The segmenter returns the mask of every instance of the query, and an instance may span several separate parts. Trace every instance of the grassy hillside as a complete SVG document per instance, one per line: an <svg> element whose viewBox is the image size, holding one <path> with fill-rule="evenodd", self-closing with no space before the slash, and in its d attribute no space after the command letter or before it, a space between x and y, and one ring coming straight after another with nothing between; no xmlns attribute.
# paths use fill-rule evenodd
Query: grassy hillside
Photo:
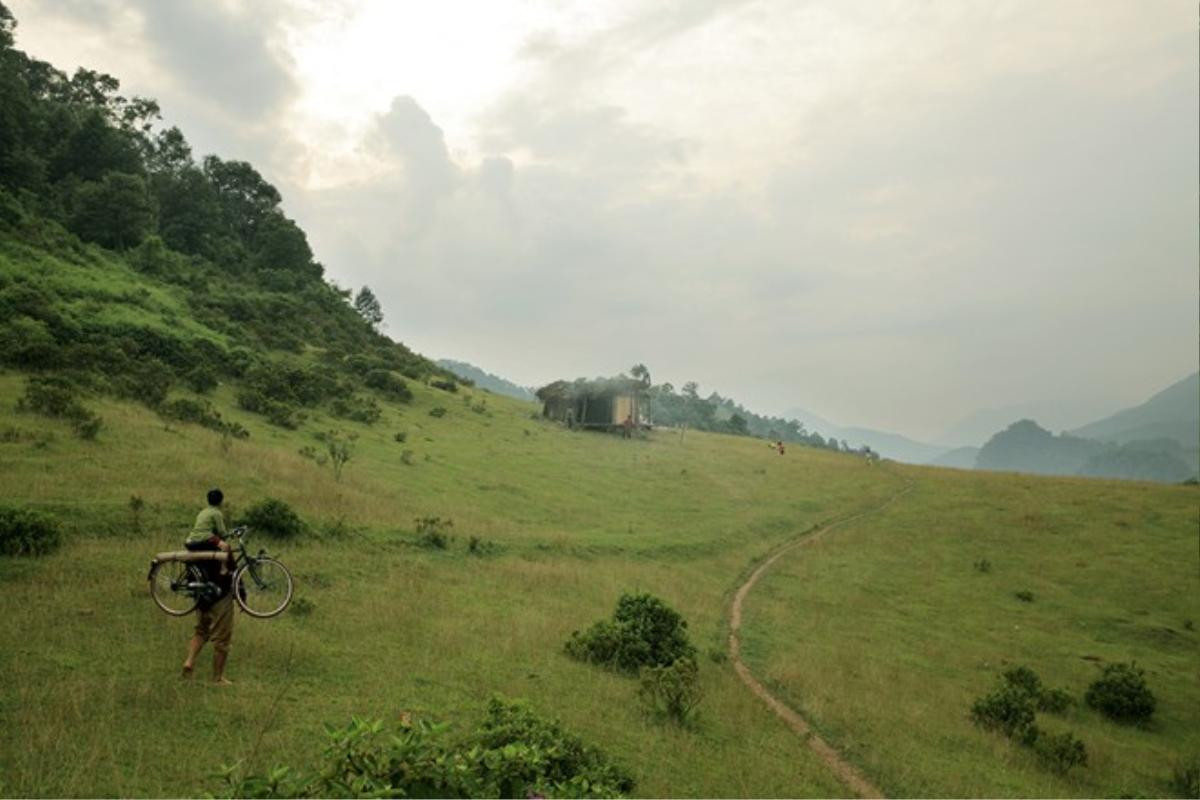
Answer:
<svg viewBox="0 0 1200 800"><path fill-rule="evenodd" d="M315 414L299 431L280 430L229 403L230 387L218 388L214 401L252 434L240 442L117 400L91 400L106 426L95 441L78 440L65 422L12 412L25 378L10 372L0 379L0 462L6 501L48 510L66 520L71 538L60 553L38 560L0 558L0 596L9 612L0 623L3 792L16 795L193 794L211 786L219 763L298 764L320 751L322 723L342 723L352 714L392 718L413 711L468 725L492 693L526 697L628 765L645 795L837 795L843 791L809 752L743 688L722 656L729 595L755 559L819 522L875 505L903 485L899 476L850 456L797 448L782 456L741 437L659 434L637 441L568 432L530 418L531 407L504 398L462 395L418 385L411 405L386 404L383 419L369 426ZM750 597L745 625L750 661L891 794L1159 794L1169 763L1196 749L1195 633L1182 624L1196 617L1195 494L1188 489L911 470L918 489L877 519L844 529L813 550L799 552ZM315 529L300 542L268 545L298 573L298 606L273 622L238 620L230 673L238 685L229 694L177 680L190 623L163 616L145 594L148 555L177 544L209 485L225 487L233 515L267 494L291 503ZM1060 779L966 722L966 705L1005 660L1030 662L1050 681L1076 687L1094 669L1081 655L1146 663L1163 704L1156 729L1130 733L1087 718L1073 726L1093 749L1093 765ZM705 697L696 729L678 729L648 716L636 702L634 682L567 659L560 650L569 633L609 614L621 591L652 590L682 612L701 651ZM360 435L341 480L298 452L332 424ZM416 516L453 517L456 539L446 551L419 548L412 528ZM993 575L974 575L970 562L984 556L997 564ZM1021 587L1035 592L1035 604L1019 606L1010 594ZM471 535L490 545L482 556L467 553ZM147 503L136 522L128 500L135 494ZM1122 586L1138 600L1122 611Z"/></svg>
<svg viewBox="0 0 1200 800"><path fill-rule="evenodd" d="M658 432L637 441L568 431L540 420L535 406L446 382L405 350L399 366L410 369L407 403L366 385L354 353L308 344L271 349L262 322L204 314L206 293L90 246L41 247L9 239L0 244L0 299L18 306L31 334L10 343L59 361L57 369L0 373L0 502L53 513L68 533L63 549L41 559L0 558L0 657L0 793L8 795L186 795L217 788L218 766L241 761L248 770L311 762L324 746L323 727L359 715L393 720L411 712L470 728L493 693L526 698L632 770L643 795L805 796L845 793L823 765L738 681L726 658L726 616L732 594L756 561L819 524L874 507L912 481L916 489L893 505L784 558L749 595L744 651L753 669L890 794L1099 795L1167 793L1170 769L1198 751L1196 489L866 465L858 456L794 447L783 457L751 438ZM227 694L176 677L191 623L163 616L147 597L145 573L150 554L175 547L213 484L225 488L232 517L269 495L294 506L310 527L297 541L265 543L296 571L297 604L277 621L238 620L230 673L238 686ZM968 708L1005 665L1029 663L1049 682L1081 694L1097 664L1135 659L1147 669L1161 709L1148 730L1121 729L1080 708L1046 727L1074 730L1089 748L1091 763L1061 777L1020 748L970 725ZM681 729L646 713L634 681L570 660L561 651L567 636L608 615L622 592L651 591L684 614L700 653L704 697L695 726ZM69 377L80 402L103 423L94 439L80 438L71 421L17 410L33 378L49 374ZM303 388L332 373L332 389L291 406L283 426L243 407L246 390L276 391L263 375L297 375ZM413 527L418 516L454 520L448 550L422 548ZM316 459L330 430L353 444L341 478ZM189 354L222 352L212 384L188 379ZM172 412L183 400L221 416L215 430L183 422ZM108 341L116 331L113 368L97 372L86 334ZM330 310L325 330L357 333ZM137 392L145 385L165 393L151 403ZM996 564L988 575L972 569L980 558ZM381 360L390 351L363 338Z"/></svg>
<svg viewBox="0 0 1200 800"><path fill-rule="evenodd" d="M1172 796L1171 775L1180 762L1200 754L1200 662L1197 493L1193 487L1165 488L1077 479L1042 480L1023 476L905 468L915 490L882 513L852 523L812 547L789 553L750 599L745 637L749 663L797 708L805 710L891 793L906 796ZM1032 667L1047 686L1065 688L1081 704L1062 715L1039 714L1037 724L1052 733L1071 730L1087 745L1089 765L1062 777L1046 767L1031 750L975 728L969 714L973 701L993 688L1001 671L1021 665ZM1105 664L1131 661L1144 668L1160 705L1147 727L1117 725L1081 703L1085 691Z"/></svg>

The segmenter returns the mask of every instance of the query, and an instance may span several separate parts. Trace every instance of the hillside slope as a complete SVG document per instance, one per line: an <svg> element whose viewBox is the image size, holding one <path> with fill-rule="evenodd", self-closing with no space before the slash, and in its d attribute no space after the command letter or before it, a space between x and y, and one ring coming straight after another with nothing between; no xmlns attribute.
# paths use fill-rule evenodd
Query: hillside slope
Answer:
<svg viewBox="0 0 1200 800"><path fill-rule="evenodd" d="M1173 439L1186 449L1200 448L1200 373L1195 373L1157 393L1141 404L1071 431L1076 436L1123 444L1131 441L1164 438Z"/></svg>
<svg viewBox="0 0 1200 800"><path fill-rule="evenodd" d="M528 402L537 402L536 398L533 392L526 387L520 386L466 362L458 361L451 359L443 358L436 361L437 365L459 377L473 382L475 386L492 392Z"/></svg>

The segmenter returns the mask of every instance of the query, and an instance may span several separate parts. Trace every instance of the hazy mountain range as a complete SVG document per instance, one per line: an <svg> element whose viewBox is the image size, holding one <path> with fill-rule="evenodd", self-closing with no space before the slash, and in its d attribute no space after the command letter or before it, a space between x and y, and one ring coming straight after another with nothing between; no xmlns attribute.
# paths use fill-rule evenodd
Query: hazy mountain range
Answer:
<svg viewBox="0 0 1200 800"><path fill-rule="evenodd" d="M979 463L981 450L988 450L986 462L995 468L1062 474L1105 474L1117 477L1143 477L1138 468L1121 475L1122 464L1145 461L1147 448L1169 457L1176 469L1181 462L1194 472L1200 464L1200 373L1195 373L1157 393L1139 405L1056 436L1034 424L1033 405L981 410L950 426L940 444L919 441L896 433L854 426L840 426L800 406L789 410L782 417L799 421L809 431L859 447L866 445L886 458L908 463L972 469ZM529 401L536 401L532 391L466 362L440 358L436 364L491 391ZM996 461L997 448L1006 448L1004 457ZM1089 456L1075 458L1076 450Z"/></svg>
<svg viewBox="0 0 1200 800"><path fill-rule="evenodd" d="M443 358L436 361L437 365L460 377L471 381L480 388L489 390L497 394L503 395L526 401L535 402L536 398L532 390L485 371L469 363Z"/></svg>
<svg viewBox="0 0 1200 800"><path fill-rule="evenodd" d="M962 468L973 468L982 447L1013 424L1032 415L1026 413L1032 406L1013 406L1009 408L984 410L967 417L949 429L941 445L916 441L898 434L864 428L839 426L802 408L791 409L785 416L797 418L809 429L845 440L853 447L865 444L886 457L909 463L921 463ZM1142 440L1169 440L1181 447L1181 457L1194 468L1200 448L1200 373L1194 373L1156 394L1140 405L1119 411L1108 417L1067 432L1073 437L1123 445Z"/></svg>

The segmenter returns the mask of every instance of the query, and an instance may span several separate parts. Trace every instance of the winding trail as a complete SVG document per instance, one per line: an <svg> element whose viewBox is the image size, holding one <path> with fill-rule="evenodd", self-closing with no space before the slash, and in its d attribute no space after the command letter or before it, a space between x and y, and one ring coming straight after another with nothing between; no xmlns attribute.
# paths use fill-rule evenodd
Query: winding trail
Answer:
<svg viewBox="0 0 1200 800"><path fill-rule="evenodd" d="M858 796L864 798L884 798L883 792L813 730L812 726L799 714L776 697L756 679L742 659L739 632L741 626L743 601L759 578L784 554L796 548L816 542L831 530L870 515L879 513L913 489L911 479L901 490L878 506L856 514L831 522L781 546L753 571L746 581L736 591L729 613L729 652L733 667L743 682L759 697L797 734L803 738L809 746L840 780Z"/></svg>

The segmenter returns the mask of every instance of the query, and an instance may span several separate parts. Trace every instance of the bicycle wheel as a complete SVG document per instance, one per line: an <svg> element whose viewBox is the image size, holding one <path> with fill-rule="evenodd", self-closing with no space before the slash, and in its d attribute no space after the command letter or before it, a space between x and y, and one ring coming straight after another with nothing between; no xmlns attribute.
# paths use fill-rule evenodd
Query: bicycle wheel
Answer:
<svg viewBox="0 0 1200 800"><path fill-rule="evenodd" d="M165 561L154 565L149 574L150 592L156 604L165 612L174 616L183 616L194 610L197 604L197 598L187 588L188 582L197 580L187 562Z"/></svg>
<svg viewBox="0 0 1200 800"><path fill-rule="evenodd" d="M281 613L289 604L293 594L293 580L291 574L283 564L269 557L254 558L238 570L234 578L234 595L237 602L246 613L259 618L269 618Z"/></svg>

